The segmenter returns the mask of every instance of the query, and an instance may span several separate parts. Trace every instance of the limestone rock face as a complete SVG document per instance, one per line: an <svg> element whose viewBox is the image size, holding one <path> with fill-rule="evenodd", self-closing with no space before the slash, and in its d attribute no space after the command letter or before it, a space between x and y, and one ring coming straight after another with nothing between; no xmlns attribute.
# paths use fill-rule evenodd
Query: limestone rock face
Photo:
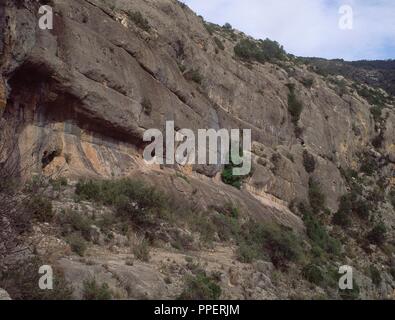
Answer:
<svg viewBox="0 0 395 320"><path fill-rule="evenodd" d="M224 44L224 50L219 50L213 36L207 31L201 18L175 0L142 1L138 0L112 2L108 0L53 0L54 30L40 30L38 25L40 1L24 0L18 6L12 1L6 1L5 10L6 19L2 18L1 71L4 82L0 80L0 110L5 109L6 133L16 128L21 155L32 154L31 163L38 163L35 169L50 174L59 170L65 175L79 177L109 177L129 175L136 170L148 171L154 169L145 165L141 158L144 143L141 139L146 128L164 129L166 121L173 120L177 128L189 128L196 132L200 128L251 129L254 143L262 147L262 154L254 154L254 170L245 187L247 207L259 199L262 211L269 211L267 205L281 207L281 211L293 219L286 205L294 199L307 199L309 175L317 177L327 197L327 207L333 211L337 211L339 198L346 190L339 168L353 167L357 154L367 147L377 134L369 103L357 94L346 81L347 89L343 95L323 77L309 70L306 65L297 65L288 61L277 64L245 63L234 57L233 47L237 43L224 33L216 32L215 36ZM298 125L303 133L297 137L288 108L289 83L293 84L298 98L304 106ZM385 148L390 160L394 158L393 110L389 108L388 129L385 134ZM213 182L221 167L193 167L194 171L212 178L209 183L223 193L228 191L223 184ZM303 165L303 153L306 149L314 157L316 164L315 172L308 174ZM149 27L133 22L132 12L139 12L148 21ZM5 107L5 80L10 89ZM280 154L279 162L273 163L272 158L274 154ZM306 78L312 82L311 86L304 85ZM185 188L179 182L174 188Z"/></svg>
<svg viewBox="0 0 395 320"><path fill-rule="evenodd" d="M372 116L372 105L357 92L352 81L346 77L323 77L299 60L288 59L269 63L246 62L235 57L234 48L238 40L248 36L236 31L231 34L221 29L210 32L201 18L177 0L51 0L2 0L0 14L0 141L15 142L20 168L29 168L27 175L42 173L50 177L60 174L74 182L80 178L136 177L164 191L184 207L191 205L198 212L221 209L230 204L238 207L244 218L252 217L259 222L276 222L306 236L306 228L301 218L289 209L296 200L309 200L309 182L312 178L318 181L326 200L324 218L329 230L341 227L331 225L329 221L339 206L339 198L351 190L345 180L345 169L360 170L362 154L368 149L386 177L393 177L378 192L395 187L395 107L389 103L383 107L383 117L379 120ZM95 244L94 251L85 258L64 255L69 245L53 236L47 236L39 245L39 253L47 255L46 248L57 252L55 256L67 279L75 285L74 298L82 298L84 280L97 276L101 282L106 282L118 297L134 299L160 299L179 296L187 266L184 255L158 248L150 263L132 261L126 236L112 234L111 250L103 251L106 241L100 228L91 225L90 235ZM221 182L221 166L147 165L142 156L144 148L143 133L150 128L164 130L167 121L174 121L176 130L186 128L196 132L200 129L251 129L253 142L252 153L253 166L251 174L245 178L240 190ZM236 261L236 248L226 247L202 253L197 258L208 265L209 271L220 273L222 284L226 287L224 299L272 299L283 297L311 296L311 284L301 279L302 287L292 288L295 279L301 278L302 270L295 268L280 281L276 280L271 262L260 261L254 266ZM40 30L38 9L44 2L52 5L54 16L53 30ZM369 270L372 260L357 244L345 247L346 254L360 258L359 270ZM289 111L290 86L304 107L296 126ZM394 208L387 202L378 209L387 227L395 229ZM349 232L357 235L358 243L364 243L371 226L364 222L366 230ZM79 210L90 216L98 214L95 204L82 205ZM61 197L56 203L56 209L67 209L67 201ZM372 291L373 285L361 277L366 291ZM367 188L370 197L377 198L381 194ZM379 137L382 146L375 148L372 142ZM318 298L322 292L317 288L313 297ZM146 20L135 20L136 12ZM310 167L306 163L306 154L310 154ZM0 288L0 299L7 296ZM0 147L0 166L4 150ZM384 258L377 256L375 261L383 262ZM388 238L394 241L392 231ZM170 231L164 239L172 237Z"/></svg>

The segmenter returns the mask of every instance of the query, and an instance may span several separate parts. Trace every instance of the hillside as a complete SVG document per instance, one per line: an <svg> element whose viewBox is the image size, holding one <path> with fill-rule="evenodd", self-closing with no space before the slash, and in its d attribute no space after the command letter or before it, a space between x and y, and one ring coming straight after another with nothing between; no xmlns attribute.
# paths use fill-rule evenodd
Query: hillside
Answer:
<svg viewBox="0 0 395 320"><path fill-rule="evenodd" d="M324 73L317 70L318 60L296 58L287 54L276 41L253 39L229 26L222 27L206 22L181 2L174 0L47 0L6 1L0 13L1 42L0 49L0 200L0 286L14 299L76 298L157 299L395 299L395 114L393 97L385 92L394 93L392 62L330 63L332 71ZM219 165L148 165L143 159L144 133L149 127L163 130L170 119L178 129L252 129L252 173L242 177L231 176L227 167ZM33 271L43 264L53 265L57 275L56 290L48 294L34 287L38 274ZM40 30L37 25L39 6L45 3L54 7L54 30ZM356 284L353 291L340 292L338 268L343 265L353 266Z"/></svg>
<svg viewBox="0 0 395 320"><path fill-rule="evenodd" d="M312 65L316 72L327 75L329 74L334 75L341 75L359 83L363 83L370 86L383 89L389 94L393 96L395 95L395 60L382 61L378 60L368 61L364 60L360 61L352 61L350 62L342 60L329 60L317 58L301 58L305 63Z"/></svg>

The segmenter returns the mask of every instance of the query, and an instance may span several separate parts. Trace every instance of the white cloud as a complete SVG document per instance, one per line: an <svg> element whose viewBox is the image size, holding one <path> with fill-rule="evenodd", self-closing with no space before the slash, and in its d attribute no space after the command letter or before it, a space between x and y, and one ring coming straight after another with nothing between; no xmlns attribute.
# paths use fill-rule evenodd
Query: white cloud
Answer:
<svg viewBox="0 0 395 320"><path fill-rule="evenodd" d="M279 41L288 52L302 56L318 56L328 58L343 58L347 60L366 59L376 59L395 58L395 1L391 0L243 0L185 0L188 5L207 20L215 23L222 24L229 22L236 28L256 38L268 38ZM354 15L354 26L352 30L341 30L338 26L340 16L339 11L340 5L351 5Z"/></svg>

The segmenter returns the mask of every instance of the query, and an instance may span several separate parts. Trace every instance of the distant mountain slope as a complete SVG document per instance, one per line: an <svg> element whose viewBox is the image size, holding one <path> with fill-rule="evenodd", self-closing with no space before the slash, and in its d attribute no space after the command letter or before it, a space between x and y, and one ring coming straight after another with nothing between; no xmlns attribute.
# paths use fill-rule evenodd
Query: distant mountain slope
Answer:
<svg viewBox="0 0 395 320"><path fill-rule="evenodd" d="M320 58L300 58L305 62L313 66L316 70L319 73L335 75L342 75L355 81L364 83L377 88L382 88L390 94L395 96L395 60L377 60L369 61L365 60L349 62L340 59L328 60Z"/></svg>

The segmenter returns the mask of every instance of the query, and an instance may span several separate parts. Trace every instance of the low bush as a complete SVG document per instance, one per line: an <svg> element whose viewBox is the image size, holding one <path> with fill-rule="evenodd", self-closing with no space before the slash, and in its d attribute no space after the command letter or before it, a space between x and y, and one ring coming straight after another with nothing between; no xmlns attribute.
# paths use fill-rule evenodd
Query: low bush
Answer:
<svg viewBox="0 0 395 320"><path fill-rule="evenodd" d="M371 265L370 268L370 278L371 278L373 283L375 286L379 286L380 285L382 280L380 271L373 265Z"/></svg>
<svg viewBox="0 0 395 320"><path fill-rule="evenodd" d="M223 25L223 29L231 31L232 29L233 31L233 28L231 24L230 23L226 23Z"/></svg>
<svg viewBox="0 0 395 320"><path fill-rule="evenodd" d="M292 230L278 225L263 225L252 221L248 221L242 226L241 233L239 237L239 244L242 249L240 253L244 254L240 257L243 259L263 259L269 256L273 264L277 267L282 268L286 268L289 262L297 262L302 256L302 249L300 241Z"/></svg>
<svg viewBox="0 0 395 320"><path fill-rule="evenodd" d="M232 239L236 239L237 237L240 233L240 225L237 217L230 217L220 214L218 215L214 215L212 219L212 223L215 228L215 232L216 232L220 240L226 242L226 241L230 241Z"/></svg>
<svg viewBox="0 0 395 320"><path fill-rule="evenodd" d="M70 210L68 210L58 217L58 222L62 229L62 236L66 236L73 233L80 233L85 240L89 241L90 239L91 226L93 222L92 219L78 212Z"/></svg>
<svg viewBox="0 0 395 320"><path fill-rule="evenodd" d="M211 23L205 22L204 21L204 25L207 31L210 35L213 35L214 33L218 28L217 26Z"/></svg>
<svg viewBox="0 0 395 320"><path fill-rule="evenodd" d="M256 41L251 39L243 39L235 46L234 51L235 55L240 58L247 61L256 61L260 63L264 63L266 61L271 61L275 59L283 60L286 54L282 46L280 46L277 42L269 40L270 39Z"/></svg>
<svg viewBox="0 0 395 320"><path fill-rule="evenodd" d="M196 275L192 276L187 276L185 282L185 287L178 300L217 300L220 298L222 291L220 287L215 279L207 276L204 272L200 272Z"/></svg>
<svg viewBox="0 0 395 320"><path fill-rule="evenodd" d="M384 135L382 131L380 134L373 138L372 143L373 146L377 149L379 149L383 147L384 139Z"/></svg>
<svg viewBox="0 0 395 320"><path fill-rule="evenodd" d="M348 228L351 224L351 220L348 213L347 215L347 212L341 211L337 211L334 215L332 220L334 224L338 225L344 228Z"/></svg>
<svg viewBox="0 0 395 320"><path fill-rule="evenodd" d="M150 249L149 244L147 240L140 241L142 242L138 244L133 247L133 253L135 257L139 260L146 262L148 262L150 258Z"/></svg>
<svg viewBox="0 0 395 320"><path fill-rule="evenodd" d="M368 88L364 86L362 87L357 87L358 94L366 99L371 105L379 107L383 107L385 104L387 99L386 98L382 93L376 90Z"/></svg>
<svg viewBox="0 0 395 320"><path fill-rule="evenodd" d="M222 50L226 49L225 48L224 45L221 40L216 37L214 37L214 41L219 49Z"/></svg>
<svg viewBox="0 0 395 320"><path fill-rule="evenodd" d="M276 152L274 153L273 153L270 159L274 166L271 170L275 176L276 175L277 175L279 171L281 166L282 156L280 153Z"/></svg>
<svg viewBox="0 0 395 320"><path fill-rule="evenodd" d="M289 85L288 87L290 91L288 95L288 110L291 116L291 119L296 127L300 119L300 116L303 110L303 105L297 98L295 93L295 89L293 85Z"/></svg>
<svg viewBox="0 0 395 320"><path fill-rule="evenodd" d="M232 163L229 164L224 166L224 168L221 174L221 178L224 183L232 186L238 189L241 189L242 183L245 178L244 176L237 175L233 175L233 170L236 166L232 165L234 164Z"/></svg>
<svg viewBox="0 0 395 320"><path fill-rule="evenodd" d="M241 189L242 184L243 182L247 177L248 176L233 175L233 169L240 167L242 166L240 165L235 165L232 160L230 155L231 153L229 150L229 164L225 165L223 170L222 171L221 176L222 182L230 185L236 188L237 189ZM240 156L242 156L243 150L240 150Z"/></svg>
<svg viewBox="0 0 395 320"><path fill-rule="evenodd" d="M377 245L383 245L386 240L387 229L384 224L384 223L381 222L374 226L372 230L368 233L367 237L370 242Z"/></svg>
<svg viewBox="0 0 395 320"><path fill-rule="evenodd" d="M303 155L303 164L307 173L313 173L315 170L316 164L314 156L309 153L308 151L304 150Z"/></svg>
<svg viewBox="0 0 395 320"><path fill-rule="evenodd" d="M238 261L242 262L243 263L251 263L255 260L261 258L261 256L260 249L258 245L253 245L242 242L238 247L236 252Z"/></svg>
<svg viewBox="0 0 395 320"><path fill-rule="evenodd" d="M119 180L108 180L94 181L96 180L81 181L77 184L76 191L77 196L81 199L95 201L107 205L114 206L116 210L117 215L138 225L149 225L156 224L158 219L169 219L170 200L161 192L152 187L147 185L141 181L128 179L121 179Z"/></svg>
<svg viewBox="0 0 395 320"><path fill-rule="evenodd" d="M367 221L369 218L372 207L370 203L364 199L359 199L361 200L357 200L353 205L353 209L356 214L362 219Z"/></svg>
<svg viewBox="0 0 395 320"><path fill-rule="evenodd" d="M347 195L343 195L340 199L339 208L337 212L334 215L332 220L334 224L338 225L344 228L349 227L351 224L350 214L352 213L353 203L354 200L350 194L345 194Z"/></svg>
<svg viewBox="0 0 395 320"><path fill-rule="evenodd" d="M314 284L318 286L322 285L322 284L324 281L323 271L320 267L313 263L312 263L310 264L309 264L304 267L302 272L305 279Z"/></svg>
<svg viewBox="0 0 395 320"><path fill-rule="evenodd" d="M378 165L378 161L371 155L367 153L363 153L360 157L361 167L360 166L360 171L368 175L368 176L372 176L375 172L377 172L379 168Z"/></svg>
<svg viewBox="0 0 395 320"><path fill-rule="evenodd" d="M303 78L301 81L304 86L309 89L313 86L314 80L313 78Z"/></svg>
<svg viewBox="0 0 395 320"><path fill-rule="evenodd" d="M376 106L374 106L370 108L370 111L375 121L375 122L379 122L381 120L382 114L382 107Z"/></svg>
<svg viewBox="0 0 395 320"><path fill-rule="evenodd" d="M316 211L313 213L317 214L320 212L324 211L326 206L326 198L321 189L321 187L318 181L312 177L310 177L309 182L309 188L308 192L310 205L313 210Z"/></svg>
<svg viewBox="0 0 395 320"><path fill-rule="evenodd" d="M359 300L360 298L360 288L358 284L355 280L353 283L353 289L349 289L341 290L339 292L340 297L344 300Z"/></svg>
<svg viewBox="0 0 395 320"><path fill-rule="evenodd" d="M311 208L305 203L300 203L298 206L300 212L303 216L303 220L305 224L307 234L311 242L312 246L313 253L318 256L322 255L326 253L334 255L339 255L341 250L341 245L339 241L334 238L330 236L324 225L320 222L316 215L312 212Z"/></svg>
<svg viewBox="0 0 395 320"><path fill-rule="evenodd" d="M137 11L132 11L128 13L129 17L134 23L137 26L143 30L147 32L151 31L151 27L147 19L145 18L144 17L141 12Z"/></svg>
<svg viewBox="0 0 395 320"><path fill-rule="evenodd" d="M91 279L89 280L85 280L83 283L83 290L82 294L84 300L111 300L113 295L107 283L102 283L100 286L95 279Z"/></svg>
<svg viewBox="0 0 395 320"><path fill-rule="evenodd" d="M36 221L44 223L45 222L51 222L54 216L53 208L52 206L52 202L47 198L41 195L33 195L26 200L24 204L25 208L29 211L32 216Z"/></svg>
<svg viewBox="0 0 395 320"><path fill-rule="evenodd" d="M50 183L55 191L59 191L63 188L61 187L66 187L68 185L68 181L67 178L63 177L60 177L56 179L52 179L51 178Z"/></svg>
<svg viewBox="0 0 395 320"><path fill-rule="evenodd" d="M70 246L71 250L80 256L84 256L85 252L87 249L87 243L83 237L78 233L74 233L72 234L71 234L66 237L66 241Z"/></svg>
<svg viewBox="0 0 395 320"><path fill-rule="evenodd" d="M197 69L193 69L189 71L188 71L185 73L184 74L185 79L192 81L200 85L202 84L203 78L199 70Z"/></svg>

